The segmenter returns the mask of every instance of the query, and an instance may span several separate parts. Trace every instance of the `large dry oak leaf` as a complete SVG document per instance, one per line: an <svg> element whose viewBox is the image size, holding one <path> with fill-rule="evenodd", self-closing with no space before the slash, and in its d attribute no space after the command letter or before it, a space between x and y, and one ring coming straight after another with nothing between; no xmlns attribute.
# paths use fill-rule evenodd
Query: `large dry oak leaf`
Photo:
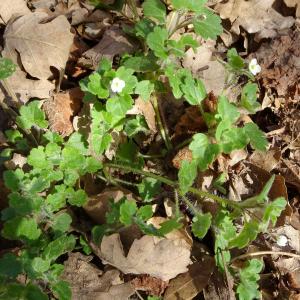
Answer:
<svg viewBox="0 0 300 300"><path fill-rule="evenodd" d="M50 68L52 66L59 70L64 69L68 58L71 45L73 41L73 35L70 31L70 25L65 16L59 16L46 24L41 22L48 16L46 13L36 12L36 13L25 15L8 24L4 34L5 46L3 53L3 56L12 58L12 59L16 64L18 61L18 53L20 56L21 62L25 70L33 77L46 80L52 75Z"/></svg>

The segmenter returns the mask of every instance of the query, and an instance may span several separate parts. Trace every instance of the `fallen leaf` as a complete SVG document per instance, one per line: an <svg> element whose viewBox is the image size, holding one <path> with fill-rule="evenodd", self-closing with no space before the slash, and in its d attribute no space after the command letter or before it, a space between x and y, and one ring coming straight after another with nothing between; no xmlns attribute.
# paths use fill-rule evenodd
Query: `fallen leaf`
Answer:
<svg viewBox="0 0 300 300"><path fill-rule="evenodd" d="M68 90L64 93L59 93L54 95L54 97L44 102L43 107L49 121L49 125L51 130L60 134L63 136L67 136L71 134L74 130L72 123L72 117L77 114L80 110L81 105L84 94L79 88L75 88Z"/></svg>
<svg viewBox="0 0 300 300"><path fill-rule="evenodd" d="M254 164L263 169L269 172L273 170L279 163L281 158L281 153L280 149L271 149L266 152L260 151L255 150L251 156L250 155L249 161L253 164Z"/></svg>
<svg viewBox="0 0 300 300"><path fill-rule="evenodd" d="M117 26L112 26L106 30L100 42L94 47L90 49L83 54L83 58L87 59L88 62L92 65L95 70L99 63L102 58L106 58L111 60L117 55L121 55L127 53L133 53L136 49L136 43L130 41L121 29ZM83 59L81 59L80 62L86 64L88 63Z"/></svg>
<svg viewBox="0 0 300 300"><path fill-rule="evenodd" d="M25 15L31 13L29 9L26 4L26 1L22 0L1 0L0 5L0 24L3 23L7 24L10 19L13 15Z"/></svg>
<svg viewBox="0 0 300 300"><path fill-rule="evenodd" d="M205 246L199 243L195 242L192 252L192 256L197 260L188 267L188 272L179 275L175 278L171 280L167 289L164 295L164 300L191 300L195 297L206 287L215 268L215 262L212 256L209 255Z"/></svg>
<svg viewBox="0 0 300 300"><path fill-rule="evenodd" d="M135 115L140 114L144 116L147 124L150 130L154 133L158 132L157 131L155 115L155 111L150 101L145 101L138 97L135 101L135 103L132 109L127 112L128 115Z"/></svg>
<svg viewBox="0 0 300 300"><path fill-rule="evenodd" d="M165 281L169 280L175 277L179 274L188 271L187 267L190 263L190 251L185 240L179 239L175 240L171 240L164 238L159 238L152 236L144 236L140 239L136 239L129 250L128 255L125 257L119 234L112 234L112 235L104 237L101 244L101 258L103 259L103 263L109 264L114 266L126 274L132 273L135 274L147 274L154 277L159 278Z"/></svg>
<svg viewBox="0 0 300 300"><path fill-rule="evenodd" d="M284 3L289 7L295 7L296 9L296 17L298 17L299 19L300 15L300 1L298 0L284 0Z"/></svg>
<svg viewBox="0 0 300 300"><path fill-rule="evenodd" d="M6 79L11 88L15 93L20 103L26 103L29 99L33 98L37 98L42 99L49 98L51 91L55 88L54 84L47 80L41 79L43 80L35 80L27 79L24 72L20 70L16 70L16 71L13 75ZM7 95L3 93L3 89L0 89L0 97L7 97ZM0 85L1 87L1 82Z"/></svg>
<svg viewBox="0 0 300 300"><path fill-rule="evenodd" d="M52 74L50 67L54 67L58 70L64 69L68 58L71 45L73 41L73 35L70 31L71 28L69 23L65 16L60 16L47 23L41 23L48 15L45 13L37 12L23 16L8 24L4 34L5 45L3 53L3 56L10 58L17 64L18 62L18 54L25 70L33 77L45 80L49 78Z"/></svg>
<svg viewBox="0 0 300 300"><path fill-rule="evenodd" d="M179 169L183 160L190 162L192 161L192 151L186 146L178 151L174 158L173 157L172 163L175 168Z"/></svg>
<svg viewBox="0 0 300 300"><path fill-rule="evenodd" d="M272 6L275 0L230 0L225 3L220 3L216 5L215 9L220 15L221 19L229 19L232 24L231 31L238 35L240 34L240 26L244 28L249 33L255 33L255 39L258 41L264 38L276 37L278 30L290 28L294 23L294 17L285 17L278 13Z"/></svg>
<svg viewBox="0 0 300 300"><path fill-rule="evenodd" d="M138 290L144 291L148 294L155 296L161 296L165 290L168 285L168 282L162 280L157 278L146 275L142 275L139 277L137 277L132 280L131 283L137 291Z"/></svg>
<svg viewBox="0 0 300 300"><path fill-rule="evenodd" d="M68 259L65 263L65 269L62 278L70 283L72 294L72 300L106 300L110 299L115 300L124 300L129 298L135 291L130 282L124 284L120 277L120 273L117 269L109 270L104 273L94 265L90 263L92 257L85 256L80 253L70 253Z"/></svg>
<svg viewBox="0 0 300 300"><path fill-rule="evenodd" d="M27 158L24 156L20 154L16 153L14 153L13 158L8 161L7 161L4 163L6 168L10 170L15 170L17 168L23 168L23 167L26 163L27 162Z"/></svg>

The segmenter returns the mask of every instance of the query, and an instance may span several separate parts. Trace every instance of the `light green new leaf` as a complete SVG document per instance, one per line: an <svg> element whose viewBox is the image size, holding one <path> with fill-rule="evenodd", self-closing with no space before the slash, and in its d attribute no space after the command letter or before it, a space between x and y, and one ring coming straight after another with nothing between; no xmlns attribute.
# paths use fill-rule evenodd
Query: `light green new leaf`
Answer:
<svg viewBox="0 0 300 300"><path fill-rule="evenodd" d="M140 207L137 212L136 215L136 216L140 218L144 221L146 221L152 217L153 216L152 205L147 205Z"/></svg>
<svg viewBox="0 0 300 300"><path fill-rule="evenodd" d="M190 77L185 78L184 83L185 84L181 85L181 89L184 94L184 96L188 103L192 105L200 105L202 101L206 98L207 95L206 90L204 84L201 80L197 79L193 79L193 78L189 76Z"/></svg>
<svg viewBox="0 0 300 300"><path fill-rule="evenodd" d="M221 20L219 16L215 14L207 8L203 8L199 13L194 19L193 23L194 27L196 33L203 37L205 39L216 39L223 31L222 25L221 24Z"/></svg>
<svg viewBox="0 0 300 300"><path fill-rule="evenodd" d="M56 297L57 299L62 300L71 300L72 298L72 294L71 289L68 282L59 280L58 282L51 284L51 286L50 286L53 293Z"/></svg>
<svg viewBox="0 0 300 300"><path fill-rule="evenodd" d="M67 213L61 213L59 214L54 216L52 222L53 222L52 227L53 230L56 231L62 232L62 233L67 231L69 228L72 222L72 220L71 216Z"/></svg>
<svg viewBox="0 0 300 300"><path fill-rule="evenodd" d="M153 31L154 32L149 33L146 40L149 47L149 48L153 50L155 55L160 58L167 59L168 57L168 53L165 44L168 38L168 33L166 29L164 28L159 27L155 27Z"/></svg>
<svg viewBox="0 0 300 300"><path fill-rule="evenodd" d="M41 109L42 103L39 101L33 101L28 104L21 107L19 111L21 115L16 118L17 125L24 129L29 129L33 126L37 126L43 128L47 128L48 124L48 123L45 119L45 114Z"/></svg>
<svg viewBox="0 0 300 300"><path fill-rule="evenodd" d="M260 224L256 221L253 220L245 224L242 230L238 235L238 236L233 239L229 242L229 248L233 248L236 247L240 249L244 248L245 247L251 242L255 240L259 232L259 228Z"/></svg>
<svg viewBox="0 0 300 300"><path fill-rule="evenodd" d="M151 202L156 195L160 192L161 182L153 178L147 177L146 178L145 177L139 185L138 183L138 189L139 193L142 198L144 202Z"/></svg>
<svg viewBox="0 0 300 300"><path fill-rule="evenodd" d="M133 220L133 217L137 211L137 206L135 202L126 200L121 206L120 209L120 222L127 226L132 224Z"/></svg>
<svg viewBox="0 0 300 300"><path fill-rule="evenodd" d="M195 236L200 239L202 239L207 233L211 225L211 219L212 217L210 213L206 213L204 214L198 214L193 218L192 223L192 231Z"/></svg>
<svg viewBox="0 0 300 300"><path fill-rule="evenodd" d="M195 12L202 11L204 4L208 1L206 0L171 0L172 4L175 9L185 9L190 10Z"/></svg>
<svg viewBox="0 0 300 300"><path fill-rule="evenodd" d="M121 118L125 117L127 111L131 109L133 104L133 100L130 95L125 95L117 97L109 98L106 103L106 107L107 111Z"/></svg>
<svg viewBox="0 0 300 300"><path fill-rule="evenodd" d="M76 206L81 207L86 203L88 197L85 191L81 189L80 189L76 191L72 190L68 198L68 202L72 205Z"/></svg>
<svg viewBox="0 0 300 300"><path fill-rule="evenodd" d="M248 83L243 87L241 97L241 105L245 108L251 113L255 113L261 106L259 102L257 102L258 86L256 83Z"/></svg>
<svg viewBox="0 0 300 300"><path fill-rule="evenodd" d="M164 4L159 0L145 0L142 6L145 18L146 17L153 18L157 20L161 23L163 23L165 22L166 14L166 8Z"/></svg>
<svg viewBox="0 0 300 300"><path fill-rule="evenodd" d="M145 80L138 82L136 86L135 93L140 95L141 97L144 101L148 101L149 100L151 95L154 90L154 84L152 83L148 80Z"/></svg>
<svg viewBox="0 0 300 300"><path fill-rule="evenodd" d="M258 126L254 123L246 123L243 129L244 129L245 135L249 138L251 146L255 149L257 150L264 151L267 149L268 143L268 142L265 135L263 131L260 130Z"/></svg>
<svg viewBox="0 0 300 300"><path fill-rule="evenodd" d="M262 270L263 266L263 262L257 259L253 259L248 261L246 267L240 270L239 272L240 278L240 282L236 290L240 300L247 300L260 299L261 295L258 289L259 287L260 286L256 283L260 278L259 274Z"/></svg>
<svg viewBox="0 0 300 300"><path fill-rule="evenodd" d="M134 71L135 70L128 68L124 68L126 67L122 66L116 71L115 78L118 78L124 81L125 82L125 86L119 94L122 95L131 94L133 93L137 83L138 82L136 77L133 75Z"/></svg>
<svg viewBox="0 0 300 300"><path fill-rule="evenodd" d="M13 240L26 238L26 239L30 240L34 240L38 239L41 234L41 230L38 227L38 225L34 218L18 217L14 217L16 218L11 219L4 224L2 231L3 236L8 239L13 239Z"/></svg>
<svg viewBox="0 0 300 300"><path fill-rule="evenodd" d="M165 222L159 224L160 228L158 230L159 235L164 236L174 230L179 229L184 225L177 220L179 219L170 219L166 221L163 221Z"/></svg>
<svg viewBox="0 0 300 300"><path fill-rule="evenodd" d="M223 132L220 138L218 138L218 142L219 140L221 144L220 147L221 147L223 152L227 154L233 151L234 150L242 149L246 146L248 142L248 138L244 132L243 128L235 127L230 127L229 129Z"/></svg>
<svg viewBox="0 0 300 300"><path fill-rule="evenodd" d="M188 188L192 186L197 175L197 162L198 161L194 160L190 162L185 160L183 160L180 166L179 173L178 171L178 176L179 186L182 193L185 194L188 192Z"/></svg>
<svg viewBox="0 0 300 300"><path fill-rule="evenodd" d="M52 167L52 164L48 161L47 161L45 152L43 146L38 146L38 148L33 148L30 153L27 159L27 163L33 167L33 168L42 169L48 169Z"/></svg>
<svg viewBox="0 0 300 300"><path fill-rule="evenodd" d="M191 47L196 51L196 49L198 46L199 45L197 41L190 35L185 35L181 37L179 41L173 40L168 40L167 43L169 51L178 57L182 57L185 55L186 49L186 48Z"/></svg>
<svg viewBox="0 0 300 300"><path fill-rule="evenodd" d="M54 261L60 256L74 249L76 241L74 236L72 235L68 235L70 236L61 236L58 238L50 242L46 247L43 253L43 257L45 260Z"/></svg>
<svg viewBox="0 0 300 300"><path fill-rule="evenodd" d="M49 270L50 266L50 261L42 259L41 257L34 257L32 261L32 267L34 271L39 273L43 273Z"/></svg>
<svg viewBox="0 0 300 300"><path fill-rule="evenodd" d="M220 152L220 148L218 144L211 144L208 138L205 134L200 133L193 135L193 141L190 143L189 148L192 152L193 154L193 158L197 160L200 170L204 170L207 169L208 165L212 163L216 157Z"/></svg>
<svg viewBox="0 0 300 300"><path fill-rule="evenodd" d="M265 209L263 217L263 222L261 225L262 230L264 231L268 228L269 222L272 222L273 225L275 225L278 217L280 216L282 212L285 208L287 204L287 202L284 197L280 197L276 199L268 204Z"/></svg>
<svg viewBox="0 0 300 300"><path fill-rule="evenodd" d="M227 121L232 124L236 122L240 116L240 114L237 108L234 104L230 103L227 97L222 95L218 99L218 107L217 109L218 113L217 117L221 118L222 121Z"/></svg>
<svg viewBox="0 0 300 300"><path fill-rule="evenodd" d="M0 80L1 80L5 79L9 77L14 73L16 69L16 65L12 62L12 60L6 58L0 57Z"/></svg>
<svg viewBox="0 0 300 300"><path fill-rule="evenodd" d="M101 76L99 73L95 72L88 77L89 81L87 85L87 90L85 88L85 91L87 91L94 95L96 95L98 98L103 99L107 98L109 96L109 92L108 88L104 86L101 80Z"/></svg>
<svg viewBox="0 0 300 300"><path fill-rule="evenodd" d="M62 160L60 164L60 168L63 170L72 169L80 169L84 166L85 162L85 158L81 153L79 149L71 146L66 146L62 151Z"/></svg>
<svg viewBox="0 0 300 300"><path fill-rule="evenodd" d="M228 63L233 69L238 70L243 68L244 67L244 63L243 59L239 56L236 49L234 48L232 48L227 51L227 61Z"/></svg>

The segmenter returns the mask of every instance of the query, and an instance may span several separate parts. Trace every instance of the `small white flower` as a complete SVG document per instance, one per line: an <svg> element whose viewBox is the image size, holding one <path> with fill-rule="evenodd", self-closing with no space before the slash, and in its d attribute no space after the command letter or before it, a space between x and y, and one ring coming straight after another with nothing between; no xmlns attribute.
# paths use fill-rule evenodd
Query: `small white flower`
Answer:
<svg viewBox="0 0 300 300"><path fill-rule="evenodd" d="M286 236L284 235L279 235L276 240L277 240L277 245L281 247L284 247L288 244L288 240Z"/></svg>
<svg viewBox="0 0 300 300"><path fill-rule="evenodd" d="M117 77L113 79L111 83L111 88L112 92L117 93L123 92L122 91L125 86L125 81L122 81L124 80L117 78L119 77Z"/></svg>
<svg viewBox="0 0 300 300"><path fill-rule="evenodd" d="M257 62L257 58L256 60L255 58L251 60L249 64L249 68L250 72L254 75L259 74L257 73L261 72L261 68L259 64Z"/></svg>

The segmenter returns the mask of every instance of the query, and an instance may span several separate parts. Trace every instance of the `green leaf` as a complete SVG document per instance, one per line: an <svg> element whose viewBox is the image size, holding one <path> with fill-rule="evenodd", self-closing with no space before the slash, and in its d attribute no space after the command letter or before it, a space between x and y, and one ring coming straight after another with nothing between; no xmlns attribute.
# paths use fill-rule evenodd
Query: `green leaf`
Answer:
<svg viewBox="0 0 300 300"><path fill-rule="evenodd" d="M195 32L201 36L205 39L216 39L223 31L223 29L221 24L221 20L219 16L215 14L207 8L202 8L204 9L198 11L199 13L194 19L193 23Z"/></svg>
<svg viewBox="0 0 300 300"><path fill-rule="evenodd" d="M63 143L63 139L59 134L55 132L47 131L43 136L44 139L49 142L52 143L62 144Z"/></svg>
<svg viewBox="0 0 300 300"><path fill-rule="evenodd" d="M193 234L198 238L201 239L206 235L211 225L211 219L212 217L210 213L207 213L203 214L198 214L193 218L192 229Z"/></svg>
<svg viewBox="0 0 300 300"><path fill-rule="evenodd" d="M101 169L102 169L102 165L101 161L100 161L93 157L87 157L85 161L85 165L83 169L84 171L84 173L95 173Z"/></svg>
<svg viewBox="0 0 300 300"><path fill-rule="evenodd" d="M21 133L19 132L21 131L15 130L10 129L5 131L5 136L7 137L8 141L15 144L17 141L23 138L23 134Z"/></svg>
<svg viewBox="0 0 300 300"><path fill-rule="evenodd" d="M204 4L208 1L206 0L171 0L172 4L175 9L185 9L190 10L195 12L200 11L202 11Z"/></svg>
<svg viewBox="0 0 300 300"><path fill-rule="evenodd" d="M15 255L11 253L5 253L0 259L0 279L2 275L6 277L15 279L23 270L22 264L19 258ZM1 295L0 298L1 300Z"/></svg>
<svg viewBox="0 0 300 300"><path fill-rule="evenodd" d="M110 60L106 58L102 58L100 62L99 63L97 70L100 74L104 74L106 72L111 70L112 68L112 60Z"/></svg>
<svg viewBox="0 0 300 300"><path fill-rule="evenodd" d="M260 299L261 295L258 289L259 287L260 286L256 283L260 278L259 274L262 270L263 266L263 262L257 259L253 259L248 261L246 267L240 270L239 272L240 278L240 282L237 288L237 294L239 295L239 299L242 300L247 300Z"/></svg>
<svg viewBox="0 0 300 300"><path fill-rule="evenodd" d="M259 223L256 221L252 220L252 221L245 223L245 224L242 230L238 235L238 236L233 239L229 242L229 248L233 248L236 247L240 249L241 249L245 247L251 242L255 240L259 232Z"/></svg>
<svg viewBox="0 0 300 300"><path fill-rule="evenodd" d="M74 148L78 150L82 155L87 155L88 153L88 144L85 137L81 134L78 132L74 132L69 138L65 146L69 146ZM92 112L91 113L92 115Z"/></svg>
<svg viewBox="0 0 300 300"><path fill-rule="evenodd" d="M43 292L41 290L37 285L29 284L26 286L24 298L20 298L22 299L29 300L48 300L48 296Z"/></svg>
<svg viewBox="0 0 300 300"><path fill-rule="evenodd" d="M223 185L227 180L226 181L227 174L225 173L221 173L213 182L213 187L215 188L221 193L225 195L226 194L226 190L223 186Z"/></svg>
<svg viewBox="0 0 300 300"><path fill-rule="evenodd" d="M257 150L264 151L267 149L268 143L268 142L265 135L263 131L260 130L258 126L254 123L246 123L243 128L246 135L249 138L251 146L255 149Z"/></svg>
<svg viewBox="0 0 300 300"><path fill-rule="evenodd" d="M253 83L248 83L243 87L241 97L241 105L251 113L256 113L257 111L261 106L259 102L257 102L258 86L257 84Z"/></svg>
<svg viewBox="0 0 300 300"><path fill-rule="evenodd" d="M151 218L153 214L152 207L151 205L147 205L140 207L137 212L136 215L137 217L143 219L141 220L146 221Z"/></svg>
<svg viewBox="0 0 300 300"><path fill-rule="evenodd" d="M282 212L285 208L287 204L287 202L284 197L280 197L276 199L268 204L265 209L263 217L263 222L261 225L262 231L264 231L268 228L269 222L272 222L273 225L275 225L278 217L280 216Z"/></svg>
<svg viewBox="0 0 300 300"><path fill-rule="evenodd" d="M192 186L197 175L197 162L198 161L194 160L190 162L185 160L183 160L180 166L180 168L178 174L179 186L182 193L185 194L188 192L188 188Z"/></svg>
<svg viewBox="0 0 300 300"><path fill-rule="evenodd" d="M206 98L207 95L205 87L202 81L198 79L194 79L191 77L187 77L184 81L184 85L181 85L181 89L184 94L184 96L189 104L194 105L200 105L202 101Z"/></svg>
<svg viewBox="0 0 300 300"><path fill-rule="evenodd" d="M115 78L117 77L125 82L125 86L119 94L121 95L132 94L137 83L138 82L136 77L133 75L134 71L135 70L128 68L124 68L126 67L122 66L116 71Z"/></svg>
<svg viewBox="0 0 300 300"><path fill-rule="evenodd" d="M106 103L106 107L107 111L121 118L125 117L127 111L131 109L133 104L133 101L130 95L126 95L122 96L110 98L108 100Z"/></svg>
<svg viewBox="0 0 300 300"><path fill-rule="evenodd" d="M221 142L222 151L227 154L233 151L233 150L242 149L247 145L248 141L247 137L244 132L243 128L236 127L232 127L222 132L221 138L217 138L218 141Z"/></svg>
<svg viewBox="0 0 300 300"><path fill-rule="evenodd" d="M6 187L12 191L17 191L21 189L23 185L22 183L23 181L24 175L24 171L23 173L22 169L16 169L15 171L11 170L8 170L3 173L4 182Z"/></svg>
<svg viewBox="0 0 300 300"><path fill-rule="evenodd" d="M154 90L154 84L152 83L148 80L144 80L139 82L138 83L136 86L135 93L140 95L141 97L144 101L148 101L149 100L151 95Z"/></svg>
<svg viewBox="0 0 300 300"><path fill-rule="evenodd" d="M55 231L57 231L62 233L68 231L70 226L72 222L72 220L71 216L67 213L61 213L59 214L54 216L52 222L52 229Z"/></svg>
<svg viewBox="0 0 300 300"><path fill-rule="evenodd" d="M93 227L92 232L92 239L95 244L98 245L100 244L102 240L105 235L110 233L111 231L109 229L107 224L103 224L101 225L97 225Z"/></svg>
<svg viewBox="0 0 300 300"><path fill-rule="evenodd" d="M101 99L105 99L105 98L109 97L109 92L108 88L104 86L101 79L102 79L100 74L96 72L94 72L88 77L89 81L87 85L87 88L83 90L86 91L87 91Z"/></svg>
<svg viewBox="0 0 300 300"><path fill-rule="evenodd" d="M1 80L5 79L9 77L14 73L16 69L16 65L13 63L11 59L0 57L0 80Z"/></svg>
<svg viewBox="0 0 300 300"><path fill-rule="evenodd" d="M45 260L54 261L63 254L73 250L75 246L76 241L74 236L72 235L68 235L70 236L61 236L58 238L50 242L47 246L44 251L43 256Z"/></svg>
<svg viewBox="0 0 300 300"><path fill-rule="evenodd" d="M153 178L147 177L146 178L145 177L139 185L138 183L138 189L139 193L142 198L144 202L149 202L153 201L153 199L160 191L161 186L161 182Z"/></svg>
<svg viewBox="0 0 300 300"><path fill-rule="evenodd" d="M159 69L159 65L157 63L157 58L152 54L153 55L149 54L145 56L137 56L126 58L123 63L123 65L127 68L133 69L134 71L139 72L151 72L155 71Z"/></svg>
<svg viewBox="0 0 300 300"><path fill-rule="evenodd" d="M217 117L221 118L223 122L224 121L227 121L231 123L232 124L236 122L240 116L240 114L237 108L234 104L232 104L229 102L227 97L222 95L218 99L218 109L217 107L218 112Z"/></svg>
<svg viewBox="0 0 300 300"><path fill-rule="evenodd" d="M21 107L19 111L21 115L16 118L17 125L24 129L29 129L33 126L38 126L42 128L47 128L48 124L48 123L45 119L45 114L41 109L41 105L43 104L39 101L33 101L28 104Z"/></svg>
<svg viewBox="0 0 300 300"><path fill-rule="evenodd" d="M131 119L127 121L125 125L124 130L128 137L132 137L136 135L137 133L141 132L145 132L145 133L149 131L149 129L145 120L144 116L140 115L138 115L133 119Z"/></svg>
<svg viewBox="0 0 300 300"><path fill-rule="evenodd" d="M72 205L76 206L81 207L86 203L88 197L85 191L81 189L79 189L79 190L71 192L68 198L68 202Z"/></svg>
<svg viewBox="0 0 300 300"><path fill-rule="evenodd" d="M61 160L61 148L58 144L54 143L48 143L45 148L45 153L47 157L47 160L51 162L51 163L55 165L59 165L59 164Z"/></svg>
<svg viewBox="0 0 300 300"><path fill-rule="evenodd" d="M60 300L71 300L72 298L72 294L70 286L68 282L64 281L59 281L51 285L51 289L54 295Z"/></svg>
<svg viewBox="0 0 300 300"><path fill-rule="evenodd" d="M10 239L21 239L25 238L29 240L34 240L38 239L41 234L41 230L38 227L38 225L34 218L19 217L15 217L15 218L8 220L4 225L2 230L2 234L5 238Z"/></svg>
<svg viewBox="0 0 300 300"><path fill-rule="evenodd" d="M154 32L149 33L147 37L147 43L149 47L149 48L153 50L155 55L160 58L167 59L168 57L168 53L165 44L168 38L168 33L166 29L164 28L159 27L155 27L153 31Z"/></svg>
<svg viewBox="0 0 300 300"><path fill-rule="evenodd" d="M83 237L84 236L80 236L80 237L79 241L82 248L82 252L83 250L84 254L89 255L92 253L92 249L90 247L88 243Z"/></svg>
<svg viewBox="0 0 300 300"><path fill-rule="evenodd" d="M135 33L137 37L142 37L140 38L146 39L146 38L150 32L152 32L155 26L155 23L152 21L146 18L144 18L140 20L135 24L134 30L135 28Z"/></svg>
<svg viewBox="0 0 300 300"><path fill-rule="evenodd" d="M208 137L204 134L200 133L193 135L193 141L190 143L189 148L192 152L193 154L193 158L197 160L199 168L203 171L204 170L211 164L219 153L220 149L219 145L210 143Z"/></svg>
<svg viewBox="0 0 300 300"><path fill-rule="evenodd" d="M164 236L174 230L179 229L184 225L177 220L179 219L171 219L159 224L160 228L159 227L158 231L161 236Z"/></svg>
<svg viewBox="0 0 300 300"><path fill-rule="evenodd" d="M232 48L227 51L227 59L228 63L233 69L238 70L243 68L244 66L244 61L238 54L236 49L234 48Z"/></svg>
<svg viewBox="0 0 300 300"><path fill-rule="evenodd" d="M182 57L185 55L186 49L186 48L191 47L195 50L193 51L195 51L199 44L198 43L191 35L184 35L178 41L174 40L168 40L167 43L169 50L172 53L176 56L178 57Z"/></svg>
<svg viewBox="0 0 300 300"><path fill-rule="evenodd" d="M43 146L38 146L38 148L36 148L32 149L27 159L28 164L32 166L33 168L42 169L48 169L52 167L52 164L47 161L45 152Z"/></svg>
<svg viewBox="0 0 300 300"><path fill-rule="evenodd" d="M41 257L34 257L32 261L32 267L34 271L39 273L43 273L49 270L50 266L50 261L42 259Z"/></svg>
<svg viewBox="0 0 300 300"><path fill-rule="evenodd" d="M133 217L137 211L137 206L135 202L126 200L120 207L120 222L127 226L132 224L133 222Z"/></svg>
<svg viewBox="0 0 300 300"><path fill-rule="evenodd" d="M165 22L166 14L166 8L164 4L159 0L145 0L143 4L142 5L145 18L146 17L153 18L157 20L161 23L163 23Z"/></svg>
<svg viewBox="0 0 300 300"><path fill-rule="evenodd" d="M14 193L9 194L9 204L11 208L14 208L17 213L21 215L25 215L30 214L30 213L39 211L44 201L42 197L35 195L27 195L29 196L24 195L24 196L16 192L12 192Z"/></svg>
<svg viewBox="0 0 300 300"><path fill-rule="evenodd" d="M84 166L85 162L85 157L81 154L79 149L71 146L66 146L62 151L62 160L60 164L60 167L62 170L73 169L79 170L80 169Z"/></svg>
<svg viewBox="0 0 300 300"><path fill-rule="evenodd" d="M181 85L183 82L184 78L183 74L180 73L180 71L176 71L175 67L176 66L172 64L168 64L165 70L165 75L168 77L170 85L172 88L173 94L176 99L178 99L182 97L183 93L181 89ZM182 69L182 71L187 71L184 69Z"/></svg>

